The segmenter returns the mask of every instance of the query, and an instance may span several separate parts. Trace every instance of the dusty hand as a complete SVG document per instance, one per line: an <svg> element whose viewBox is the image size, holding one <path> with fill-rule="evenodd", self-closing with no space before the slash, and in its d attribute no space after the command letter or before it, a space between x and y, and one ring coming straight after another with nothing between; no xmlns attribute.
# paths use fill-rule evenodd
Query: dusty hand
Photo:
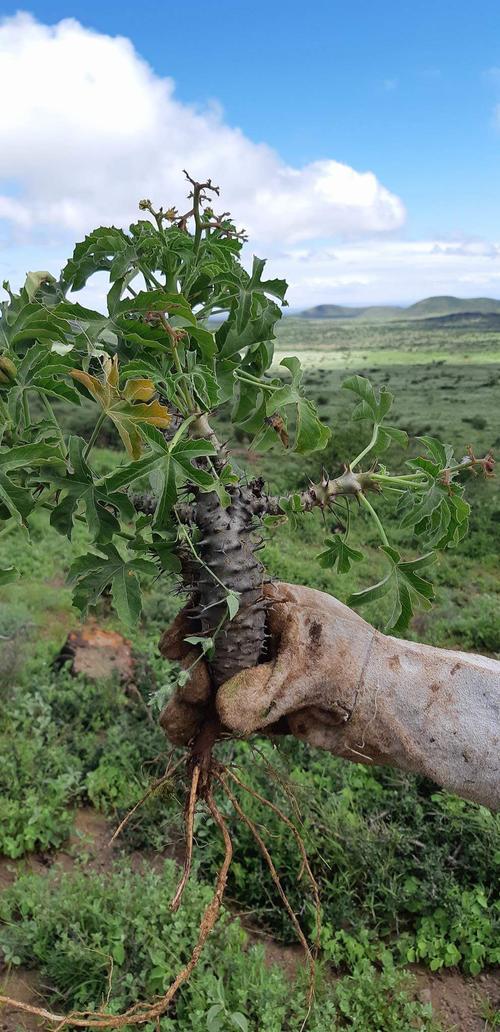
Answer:
<svg viewBox="0 0 500 1032"><path fill-rule="evenodd" d="M268 662L243 671L222 685L216 696L217 710L223 725L236 734L244 735L260 729L287 731L324 748L337 749L339 733L351 714L362 674L364 660L375 632L367 623L333 597L308 588L279 583L265 587L270 603L268 618L272 657ZM210 682L206 665L201 661L194 666L189 681L177 690L161 714L160 721L169 738L176 744L185 744L193 738L206 715L210 696ZM166 657L179 660L186 669L197 656L196 650L183 639L193 631L183 610L164 635L159 648Z"/></svg>
<svg viewBox="0 0 500 1032"><path fill-rule="evenodd" d="M220 686L216 698L217 713L224 726L234 734L245 735L257 731L289 731L305 741L356 762L391 764L402 770L422 774L455 793L497 810L500 806L500 780L498 776L498 719L500 695L500 662L483 656L441 649L381 634L333 597L311 589L279 583L265 589L270 602L268 623L273 649L270 661L243 671ZM194 669L192 679L176 693L163 712L161 721L169 737L177 743L188 743L208 714L210 687L208 672L201 662ZM182 616L164 637L164 653L189 663L189 648L182 639L186 632Z"/></svg>

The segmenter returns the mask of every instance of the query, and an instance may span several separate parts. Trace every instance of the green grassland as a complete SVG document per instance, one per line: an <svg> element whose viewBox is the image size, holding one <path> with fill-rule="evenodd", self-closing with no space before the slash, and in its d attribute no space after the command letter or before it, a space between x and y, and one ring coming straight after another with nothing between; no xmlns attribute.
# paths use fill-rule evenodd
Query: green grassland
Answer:
<svg viewBox="0 0 500 1032"><path fill-rule="evenodd" d="M162 735L147 721L144 707L116 683L95 683L54 671L52 663L69 630L79 621L64 581L73 551L84 542L82 529L72 545L49 527L43 513L31 520L32 548L20 533L0 536L0 558L21 568L23 582L0 590L0 853L18 866L19 879L0 896L0 950L8 970L32 967L39 973L45 997L60 1008L97 1006L108 993L114 1010L163 990L187 956L222 853L213 823L200 814L196 829L196 867L184 907L174 916L167 905L178 874L170 857L180 848L182 785L169 783L129 822L110 870L97 870L86 842L72 846L73 869L63 875L57 863L81 806L92 807L109 820L110 831L165 766L168 749ZM390 770L357 766L284 739L278 747L268 742L227 744L224 757L238 766L245 781L290 811L291 790L301 811L301 831L320 885L323 906L322 957L318 978L318 1002L308 1026L313 1032L350 1028L363 1032L446 1028L415 996L406 965L417 962L435 972L453 966L472 976L500 962L500 821L485 809L446 795L429 782ZM241 434L234 444L235 457L251 472L263 472L272 491L289 491L320 475L323 463L332 474L366 442L365 429L348 422L352 404L341 384L346 372L360 372L395 392L394 423L411 432L410 453L418 451L417 435L430 433L454 444L459 457L470 443L479 454L500 446L500 334L482 331L290 319L281 326L276 361L285 353L298 352L306 368L305 383L334 435L324 455L305 460L277 450L258 460ZM160 1028L210 1032L238 1029L292 1032L300 1027L306 991L301 975L292 990L281 967L267 965L263 947L248 944L264 933L287 945L295 936L247 830L229 816L236 854L230 879L227 910L199 968ZM436 569L437 603L431 612L416 614L409 633L416 639L500 657L500 490L498 481L473 480L467 490L474 511L468 541L441 557ZM314 561L330 530L319 515L303 517L296 528L280 527L270 532L263 557L275 577L324 589L343 598L381 572L381 556L371 527L360 513L355 518L355 538L368 544L368 560L343 579ZM131 635L137 661L137 688L155 715L175 682L175 667L157 655L157 638L182 603L165 577L147 590L141 623ZM247 795L240 800L252 818L262 823L285 886L305 928L312 932L314 915L305 884L296 877L301 864L286 829ZM33 853L49 857L48 874L23 872L25 861ZM102 471L115 465L118 454L103 441L95 455ZM95 613L102 625L118 628L105 599ZM394 524L393 540L411 553L416 544ZM386 457L394 468L403 468L407 454L397 448ZM82 430L95 419L90 406L77 415ZM385 613L379 608L362 614L383 627ZM490 1029L499 1016L482 995ZM388 502L376 499L391 527Z"/></svg>

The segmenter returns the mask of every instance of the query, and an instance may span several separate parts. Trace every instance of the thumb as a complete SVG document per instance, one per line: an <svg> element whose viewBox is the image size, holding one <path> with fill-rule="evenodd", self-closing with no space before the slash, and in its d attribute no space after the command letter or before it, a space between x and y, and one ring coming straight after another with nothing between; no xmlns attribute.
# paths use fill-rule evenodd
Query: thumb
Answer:
<svg viewBox="0 0 500 1032"><path fill-rule="evenodd" d="M271 707L268 701L268 695L266 689L274 669L274 663L266 663L253 668L244 669L223 684L217 692L216 701L217 711L224 726L239 734L244 735L248 734L270 722L266 720Z"/></svg>

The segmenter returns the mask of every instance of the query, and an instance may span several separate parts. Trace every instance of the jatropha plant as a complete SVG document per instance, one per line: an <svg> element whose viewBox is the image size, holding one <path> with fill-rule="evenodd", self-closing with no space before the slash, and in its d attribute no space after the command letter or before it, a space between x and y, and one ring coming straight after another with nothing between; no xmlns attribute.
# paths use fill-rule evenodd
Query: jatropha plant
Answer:
<svg viewBox="0 0 500 1032"><path fill-rule="evenodd" d="M0 533L16 530L28 536L33 510L48 509L52 527L71 540L75 521L84 523L91 543L70 567L75 605L83 612L109 590L118 616L129 624L139 620L143 580L165 575L165 584L180 583L190 597L194 632L188 638L208 664L214 690L235 673L258 663L266 653L265 568L257 555L266 525L293 520L314 509L335 515L335 528L317 561L342 573L364 556L349 543L352 516L364 509L375 525L387 568L384 578L350 597L354 607L391 594L390 630L405 629L416 603L428 608L434 593L426 573L438 550L458 543L467 531L469 507L463 496L464 472L492 473L492 455L479 459L471 452L457 462L449 447L430 437L419 438L422 455L409 461L405 473L391 474L379 458L391 443L407 444L406 434L388 422L393 397L384 386L377 393L367 378L351 375L342 385L357 401L352 417L372 429L369 443L337 475L306 483L303 490L286 497L269 497L260 478L249 478L238 466L226 441L219 440L212 420L226 407L233 427L253 436L252 452L287 449L300 457L325 449L331 435L302 389L300 361L294 357L275 363L273 341L288 287L283 279L264 279L265 261L255 258L249 272L240 260L244 237L227 212L216 215L212 205L220 190L209 181L200 184L189 177L189 211L154 209L150 199L139 202L144 217L129 228L99 227L77 244L58 281L47 272L31 272L19 294L3 283L9 298L0 307ZM189 833L197 797L202 795L227 841L227 830L211 792L212 746L222 730L212 716L212 730L192 745L188 822ZM424 544L418 558L401 558L377 512L376 499L380 494L394 502L396 515ZM112 422L124 446L114 471L101 476L95 469L92 451L107 420ZM83 397L94 399L99 413L89 439L64 431L63 406L79 406ZM109 279L106 312L90 310L66 296L82 289L97 272ZM14 568L0 569L0 585L17 577ZM224 871L215 894L219 904L225 877ZM208 934L215 911L200 934ZM88 1016L72 1024L96 1023Z"/></svg>

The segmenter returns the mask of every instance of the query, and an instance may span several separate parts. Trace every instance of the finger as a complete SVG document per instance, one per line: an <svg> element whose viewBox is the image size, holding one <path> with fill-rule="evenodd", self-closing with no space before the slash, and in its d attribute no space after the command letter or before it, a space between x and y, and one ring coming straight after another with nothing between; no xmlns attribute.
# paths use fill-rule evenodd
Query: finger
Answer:
<svg viewBox="0 0 500 1032"><path fill-rule="evenodd" d="M185 657L188 652L192 651L193 647L191 643L185 641L186 637L194 633L192 613L192 607L189 603L177 615L173 622L165 631L160 639L159 648L160 653L166 658L179 661Z"/></svg>
<svg viewBox="0 0 500 1032"><path fill-rule="evenodd" d="M271 635L271 653L275 654L269 662L241 671L219 688L216 699L217 709L223 723L237 733L245 735L279 721L292 709L304 705L310 692L310 680L307 676L310 659L307 646L303 642L304 630L308 633L310 618L303 619L302 609L295 594L301 590L285 584L266 585L266 595L273 601L268 613L268 625Z"/></svg>
<svg viewBox="0 0 500 1032"><path fill-rule="evenodd" d="M266 687L272 674L274 662L243 670L222 685L217 692L216 701L217 710L223 725L229 728L236 733L245 735L264 725L266 720Z"/></svg>
<svg viewBox="0 0 500 1032"><path fill-rule="evenodd" d="M193 739L200 729L204 721L205 708L201 706L196 706L179 699L175 694L167 703L160 715L159 722L171 742L175 745L187 745Z"/></svg>

